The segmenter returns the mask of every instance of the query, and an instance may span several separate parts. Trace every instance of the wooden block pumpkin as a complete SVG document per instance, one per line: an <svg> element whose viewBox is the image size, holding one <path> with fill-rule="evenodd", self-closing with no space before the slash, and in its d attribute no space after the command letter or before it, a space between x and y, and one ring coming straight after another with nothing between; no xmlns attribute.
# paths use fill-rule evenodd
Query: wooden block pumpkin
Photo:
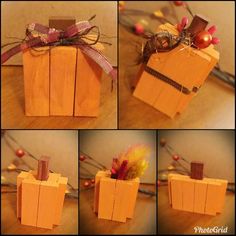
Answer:
<svg viewBox="0 0 236 236"><path fill-rule="evenodd" d="M151 55L146 65L144 65L136 87L133 94L137 98L147 103L168 116L172 118L178 113L182 113L186 108L192 99L197 93L200 88L204 83L208 75L219 60L219 53L214 49L213 44L204 49L200 50L192 47L188 47L183 44L177 45L177 47L170 51L166 52L155 53ZM159 27L158 31L167 31L174 35L178 35L179 33L175 27L167 23Z"/></svg>
<svg viewBox="0 0 236 236"><path fill-rule="evenodd" d="M54 225L59 225L61 220L62 210L63 206L66 187L68 178L63 177L59 174L53 173L49 173L48 178L43 174L40 181L39 174L33 171L26 172L22 171L17 177L17 217L21 219L21 223L25 225L33 226L43 228L52 229ZM43 169L40 171L44 171Z"/></svg>
<svg viewBox="0 0 236 236"><path fill-rule="evenodd" d="M121 222L126 222L126 218L133 218L134 210L138 191L139 183L139 177L132 180L122 180L112 179L109 173L104 171L99 171L96 176L95 181L95 186L94 207L94 211L98 213L98 219L104 219L111 220Z"/></svg>
<svg viewBox="0 0 236 236"><path fill-rule="evenodd" d="M215 215L218 213L222 212L224 204L225 196L227 185L227 180L223 180L207 178L203 178L202 180L193 179L188 176L185 176L177 174L168 174L168 181L169 201L173 209L181 210L186 211L210 215Z"/></svg>
<svg viewBox="0 0 236 236"><path fill-rule="evenodd" d="M76 116L97 117L99 113L101 80L102 70L99 65L86 55L78 48L74 46L55 46L51 47L43 47L26 50L23 54L25 102L25 114L28 116ZM64 30L70 25L75 23L75 20L68 18L62 19L57 17L50 20L49 23L50 27ZM104 48L100 42L93 46L101 52ZM90 39L94 37L93 35L87 35L87 40L91 43Z"/></svg>

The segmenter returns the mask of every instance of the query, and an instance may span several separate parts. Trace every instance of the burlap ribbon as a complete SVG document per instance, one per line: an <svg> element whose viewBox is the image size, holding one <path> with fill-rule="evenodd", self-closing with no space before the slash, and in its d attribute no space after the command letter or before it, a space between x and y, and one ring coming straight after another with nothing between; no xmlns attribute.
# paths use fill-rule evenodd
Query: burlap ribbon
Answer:
<svg viewBox="0 0 236 236"><path fill-rule="evenodd" d="M104 71L106 73L112 77L112 79L116 79L117 75L116 71L108 61L106 57L98 50L92 46L97 43L100 35L99 30L97 26L92 26L89 21L82 21L78 22L74 25L69 26L65 31L60 31L37 23L33 23L29 24L26 30L26 38L19 44L8 50L1 55L1 64L5 63L9 59L13 56L20 52L33 48L45 46L72 45L76 46L84 53L97 63ZM90 43L84 40L89 32L94 28L98 29L98 33L96 39ZM37 33L37 35L34 34Z"/></svg>

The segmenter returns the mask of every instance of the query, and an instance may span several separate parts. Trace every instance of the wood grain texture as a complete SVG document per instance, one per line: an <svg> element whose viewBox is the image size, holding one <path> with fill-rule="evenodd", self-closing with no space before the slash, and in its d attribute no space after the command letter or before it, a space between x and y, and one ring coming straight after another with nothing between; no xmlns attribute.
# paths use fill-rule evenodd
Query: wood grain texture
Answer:
<svg viewBox="0 0 236 236"><path fill-rule="evenodd" d="M223 211L225 203L225 197L228 181L226 180L218 179L204 178L204 181L206 181L210 183L213 183L220 184L219 189L218 187L217 197L218 201L215 201L216 208L216 212L219 213L221 213Z"/></svg>
<svg viewBox="0 0 236 236"><path fill-rule="evenodd" d="M111 92L111 81L109 77L103 72L101 80L102 81L101 92L100 114L97 118L91 117L70 117L66 116L38 117L26 117L24 113L24 97L23 74L23 68L15 66L2 66L1 92L2 90L1 108L2 128L9 129L15 128L26 129L82 129L99 129L97 128L106 129L117 129L117 89L115 85L113 92Z"/></svg>
<svg viewBox="0 0 236 236"><path fill-rule="evenodd" d="M75 77L76 59L76 55L77 51L75 47L59 46L51 49L50 54L50 116L73 116L74 99L75 87Z"/></svg>
<svg viewBox="0 0 236 236"><path fill-rule="evenodd" d="M42 181L40 185L40 189L39 200L38 208L37 227L52 229L53 227L55 210L56 208L56 202L58 190L58 183L54 183L45 181Z"/></svg>
<svg viewBox="0 0 236 236"><path fill-rule="evenodd" d="M195 233L194 227L198 226L204 228L208 228L208 227L212 228L216 226L220 228L220 227L224 226L228 226L228 230L227 234L234 234L235 228L235 198L235 194L230 192L226 192L226 199L224 209L222 213L215 216L199 214L195 214L191 212L184 211L174 210L169 205L167 192L168 190L167 186L161 186L158 190L158 234L162 235L165 234L173 235L177 234L180 235L201 234L199 233Z"/></svg>
<svg viewBox="0 0 236 236"><path fill-rule="evenodd" d="M22 182L22 208L21 223L25 225L36 226L37 226L38 207L39 195L40 185L40 181L33 179L24 179Z"/></svg>
<svg viewBox="0 0 236 236"><path fill-rule="evenodd" d="M129 184L124 181L120 180L116 180L114 196L115 196L114 203L114 205L112 209L112 220L114 221L121 222L125 223L126 221L127 216L126 212L128 203L129 203ZM101 201L101 198L100 199Z"/></svg>
<svg viewBox="0 0 236 236"><path fill-rule="evenodd" d="M102 70L98 64L92 60L78 49L77 54L77 59L76 80L75 105L74 116L97 117L99 114L100 99L101 81Z"/></svg>
<svg viewBox="0 0 236 236"><path fill-rule="evenodd" d="M182 210L183 208L183 201L182 184L182 180L178 179L171 179L171 185L172 201L172 205L173 209L175 209Z"/></svg>
<svg viewBox="0 0 236 236"><path fill-rule="evenodd" d="M21 218L21 214L22 198L22 181L28 177L28 172L26 172L22 171L17 177L17 218Z"/></svg>
<svg viewBox="0 0 236 236"><path fill-rule="evenodd" d="M178 47L168 52L152 54L147 64L147 66L164 75L192 91L194 87L199 87L202 85L219 58L219 53L214 50L211 45L206 51L189 48L187 49L185 45L179 45ZM173 118L177 113L182 112L190 101L189 96L183 93L167 83L145 72L141 76L134 92L134 96L153 106L165 114ZM178 33L176 29L168 23L159 27L158 31L167 30L171 33L177 35ZM194 93L192 92L190 98L192 98ZM150 77L154 77L151 81Z"/></svg>
<svg viewBox="0 0 236 236"><path fill-rule="evenodd" d="M205 212L206 195L207 191L207 182L202 180L195 180L195 184L194 199L194 208L193 210L194 212L204 214Z"/></svg>
<svg viewBox="0 0 236 236"><path fill-rule="evenodd" d="M206 201L205 206L205 214L212 215L216 215L217 209L217 205L216 207L218 200L219 202L218 192L220 188L220 184L212 181L213 182L208 182L207 189Z"/></svg>
<svg viewBox="0 0 236 236"><path fill-rule="evenodd" d="M183 198L182 202L183 206L183 210L186 211L193 212L194 206L194 201L195 201L194 197L195 181L193 180L181 180L182 182L182 194Z"/></svg>
<svg viewBox="0 0 236 236"><path fill-rule="evenodd" d="M32 170L28 172L22 172L18 175L17 179L18 183L17 194L17 214L22 215L22 224L40 227L43 228L52 229L54 224L59 225L61 220L64 200L66 187L67 186L68 178L65 177L61 177L61 174L54 173L50 173L48 179L44 181L37 180L37 170ZM22 191L20 191L20 185L22 181ZM20 213L21 205L22 201L22 213ZM20 199L24 199L24 205L22 200Z"/></svg>
<svg viewBox="0 0 236 236"><path fill-rule="evenodd" d="M98 213L99 197L100 185L100 181L102 177L106 177L107 175L108 174L104 171L98 171L95 177L94 195L94 204L93 209L95 213Z"/></svg>
<svg viewBox="0 0 236 236"><path fill-rule="evenodd" d="M28 50L23 53L24 77L24 83L25 105L25 112L26 116L49 116L49 47L43 47L41 48L37 48L37 50L42 50L41 52L33 50Z"/></svg>
<svg viewBox="0 0 236 236"><path fill-rule="evenodd" d="M9 193L11 194L2 193L1 196L2 205L1 212L2 213L1 218L1 234L18 235L31 235L35 234L42 235L54 235L58 234L69 235L78 235L79 226L78 223L79 219L78 212L78 199L66 197L63 208L63 212L60 226L54 226L53 229L47 229L36 227L21 224L20 220L16 218L16 193ZM13 191L16 189L12 187L2 187L2 190L9 191Z"/></svg>
<svg viewBox="0 0 236 236"><path fill-rule="evenodd" d="M139 183L139 178L134 179L136 180L123 181L125 180L117 180L116 185L115 196L115 200L113 210L112 220L115 221L121 222L125 223L127 218L133 218L135 206L136 204L136 199L138 191Z"/></svg>
<svg viewBox="0 0 236 236"><path fill-rule="evenodd" d="M64 202L66 188L67 186L68 178L64 177L60 177L58 181L59 186L57 190L57 196L55 200L55 210L53 224L56 225L60 225L61 223L62 214Z"/></svg>
<svg viewBox="0 0 236 236"><path fill-rule="evenodd" d="M116 180L111 178L103 177L100 181L99 197L98 214L98 218L101 219L106 219L110 220L112 219L113 209L115 199L116 185Z"/></svg>
<svg viewBox="0 0 236 236"><path fill-rule="evenodd" d="M99 219L99 221L97 215L92 211L94 200L94 189L89 189L85 191L81 191L80 196L80 234L91 235L120 235L124 234L137 235L155 235L157 229L156 222L157 208L156 201L156 197L151 197L141 193L137 193L137 199L133 219L127 219L126 223L121 223L114 221ZM157 191L155 185L140 184L140 188L152 191ZM80 188L83 188L83 182L81 179Z"/></svg>
<svg viewBox="0 0 236 236"><path fill-rule="evenodd" d="M138 179L137 177L136 179L128 181L129 187L129 193L128 195L130 199L129 198L129 203L127 204L126 213L127 218L133 218L136 204L136 200L137 198L138 192L140 181L139 177Z"/></svg>
<svg viewBox="0 0 236 236"><path fill-rule="evenodd" d="M203 180L197 180L193 179L188 176L177 174L170 174L168 177L168 182L169 202L172 206L174 210L175 209L211 215L215 215L218 213L222 212L225 202L225 196L227 185L227 181L218 179L208 178L203 178Z"/></svg>
<svg viewBox="0 0 236 236"><path fill-rule="evenodd" d="M126 31L121 25L119 36L120 36L119 71L119 124L120 128L128 129L132 128L137 129L159 129L203 128L212 129L225 128L229 129L234 127L235 114L234 97L234 89L224 83L215 77L210 75L199 91L197 96L191 95L190 102L182 103L183 111L181 115L177 115L174 119L171 119L161 112L148 105L136 98L132 96L132 88L137 74L140 69L140 66L134 66L135 60L138 58L134 48L129 44L131 42L139 40L144 43L146 41ZM184 108L188 103L189 105L187 109ZM224 114L224 120L222 120L222 114ZM150 92L154 89L150 88Z"/></svg>

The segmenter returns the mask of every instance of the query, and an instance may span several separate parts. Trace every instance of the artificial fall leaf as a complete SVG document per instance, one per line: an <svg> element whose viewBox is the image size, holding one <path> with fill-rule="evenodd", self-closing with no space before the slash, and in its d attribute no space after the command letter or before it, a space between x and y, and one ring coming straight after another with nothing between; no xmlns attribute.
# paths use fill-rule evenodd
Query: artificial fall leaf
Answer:
<svg viewBox="0 0 236 236"><path fill-rule="evenodd" d="M118 158L114 158L113 161L112 165L112 169L116 170L119 173L123 163L125 162L126 164L125 170L122 170L121 173L122 173L119 178L128 180L129 179L133 179L139 177L143 175L148 166L148 162L144 159L150 154L150 150L148 146L141 144L143 145L135 145L130 147L127 151L120 154Z"/></svg>

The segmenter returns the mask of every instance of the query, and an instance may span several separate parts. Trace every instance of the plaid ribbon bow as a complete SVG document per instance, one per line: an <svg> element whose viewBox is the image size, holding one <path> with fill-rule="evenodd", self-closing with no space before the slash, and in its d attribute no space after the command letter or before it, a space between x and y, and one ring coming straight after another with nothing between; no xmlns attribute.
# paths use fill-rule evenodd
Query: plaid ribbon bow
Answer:
<svg viewBox="0 0 236 236"><path fill-rule="evenodd" d="M80 50L88 56L98 64L104 71L106 73L112 77L112 79L116 79L117 74L116 71L108 61L106 57L100 52L92 46L98 42L99 34L97 40L90 44L83 40L83 36L89 33L92 29L96 27L91 25L89 21L82 21L78 22L74 25L69 26L65 31L60 31L37 23L33 23L29 24L26 30L26 39L21 43L8 50L1 55L1 64L5 63L9 59L13 56L20 52L22 52L28 49L33 47L48 46L55 46L59 44L74 45L80 48ZM32 34L33 31L39 34L36 36Z"/></svg>

